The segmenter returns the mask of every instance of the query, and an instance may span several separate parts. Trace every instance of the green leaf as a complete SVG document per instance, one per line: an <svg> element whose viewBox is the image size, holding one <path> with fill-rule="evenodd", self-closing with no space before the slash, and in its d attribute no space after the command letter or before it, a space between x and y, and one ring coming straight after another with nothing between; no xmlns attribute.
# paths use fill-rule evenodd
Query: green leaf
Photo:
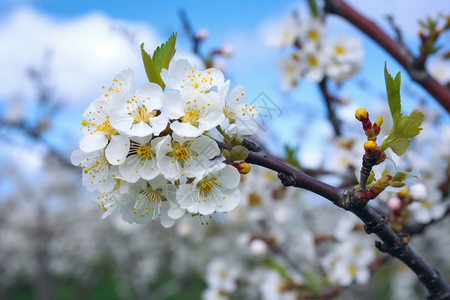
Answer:
<svg viewBox="0 0 450 300"><path fill-rule="evenodd" d="M407 138L398 138L389 143L389 147L393 150L393 152L399 156L403 155L409 146L410 144L410 140Z"/></svg>
<svg viewBox="0 0 450 300"><path fill-rule="evenodd" d="M152 59L156 68L159 69L159 73L162 69L168 69L170 62L172 59L176 51L175 47L177 34L173 33L166 42L161 45L162 46L157 47L153 54L153 58Z"/></svg>
<svg viewBox="0 0 450 300"><path fill-rule="evenodd" d="M313 273L306 271L303 274L304 280L305 278L306 287L311 294L314 295L319 295L320 289L320 282L315 276Z"/></svg>
<svg viewBox="0 0 450 300"><path fill-rule="evenodd" d="M285 145L284 149L285 151L285 162L286 162L292 166L299 169L301 168L300 164L297 158L299 149L299 147L290 147L289 145Z"/></svg>
<svg viewBox="0 0 450 300"><path fill-rule="evenodd" d="M161 86L161 88L164 88L165 86L156 67L155 66L153 61L151 57L144 49L144 43L142 43L141 46L141 52L143 60L144 66L149 82L152 82L157 84Z"/></svg>
<svg viewBox="0 0 450 300"><path fill-rule="evenodd" d="M316 0L308 0L308 2L310 9L312 15L317 18L319 16L317 3Z"/></svg>
<svg viewBox="0 0 450 300"><path fill-rule="evenodd" d="M392 181L397 181L401 182L406 179L407 175L411 172L398 172L393 176Z"/></svg>
<svg viewBox="0 0 450 300"><path fill-rule="evenodd" d="M420 126L423 122L424 116L422 112L416 109L414 109L410 114L409 116L405 116L401 118L401 120L397 129L397 136L404 138L410 138L414 137L418 135L422 129Z"/></svg>
<svg viewBox="0 0 450 300"><path fill-rule="evenodd" d="M245 160L248 156L249 152L250 151L241 145L237 145L233 147L230 153L229 159L232 161L241 161Z"/></svg>
<svg viewBox="0 0 450 300"><path fill-rule="evenodd" d="M162 69L167 69L176 51L175 47L177 34L173 33L165 43L158 47L153 53L153 57L148 54L144 49L144 43L141 44L141 52L143 60L146 73L149 81L160 85L163 90L165 85L161 78L160 74Z"/></svg>
<svg viewBox="0 0 450 300"><path fill-rule="evenodd" d="M397 126L401 118L401 105L400 94L401 76L399 71L394 80L391 75L390 76L385 63L385 67L384 71L387 95L389 106L393 120L393 124L394 131Z"/></svg>
<svg viewBox="0 0 450 300"><path fill-rule="evenodd" d="M263 261L264 265L269 268L278 272L281 277L286 280L290 278L289 277L284 267L282 266L274 260L270 258L265 258Z"/></svg>
<svg viewBox="0 0 450 300"><path fill-rule="evenodd" d="M395 188L399 188L405 186L405 183L398 181L391 181L390 180L389 185Z"/></svg>

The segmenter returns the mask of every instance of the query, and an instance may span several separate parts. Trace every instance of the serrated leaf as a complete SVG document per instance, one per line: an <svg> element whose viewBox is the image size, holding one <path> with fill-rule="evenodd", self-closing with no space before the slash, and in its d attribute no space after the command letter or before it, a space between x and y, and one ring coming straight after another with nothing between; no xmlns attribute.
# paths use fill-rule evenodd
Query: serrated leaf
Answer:
<svg viewBox="0 0 450 300"><path fill-rule="evenodd" d="M399 156L403 155L409 146L410 142L411 141L407 138L399 138L390 143L389 144L390 147L394 152L396 154Z"/></svg>
<svg viewBox="0 0 450 300"><path fill-rule="evenodd" d="M396 136L402 138L410 138L414 137L418 135L422 129L420 126L422 123L424 118L424 114L420 111L416 109L414 109L410 114L409 116L405 116L401 118L400 122L397 129Z"/></svg>
<svg viewBox="0 0 450 300"><path fill-rule="evenodd" d="M146 73L149 81L160 85L163 90L165 85L161 78L160 73L163 68L167 69L176 51L175 47L177 34L173 33L166 42L162 44L153 52L153 56L150 56L144 49L144 43L141 44L141 52L143 60Z"/></svg>
<svg viewBox="0 0 450 300"><path fill-rule="evenodd" d="M390 110L393 120L393 125L394 131L397 126L400 120L401 116L401 103L400 94L401 76L399 71L394 79L389 73L387 69L387 65L385 63L385 67L384 71L386 88L388 101Z"/></svg>
<svg viewBox="0 0 450 300"><path fill-rule="evenodd" d="M175 47L177 34L173 33L166 42L166 43L161 44L161 46L157 47L153 54L153 55L152 59L156 68L160 70L159 71L160 73L162 69L167 69L176 51Z"/></svg>
<svg viewBox="0 0 450 300"><path fill-rule="evenodd" d="M164 88L165 86L160 76L160 70L158 73L158 70L154 64L154 63L151 57L144 49L144 43L142 43L141 46L141 52L143 60L144 66L149 82L152 82L157 84L161 86L161 88Z"/></svg>

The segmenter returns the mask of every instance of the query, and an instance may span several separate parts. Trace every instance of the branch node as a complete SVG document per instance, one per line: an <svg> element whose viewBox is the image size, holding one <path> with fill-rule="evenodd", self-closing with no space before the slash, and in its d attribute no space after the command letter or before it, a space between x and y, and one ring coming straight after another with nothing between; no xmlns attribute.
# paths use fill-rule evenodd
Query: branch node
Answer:
<svg viewBox="0 0 450 300"><path fill-rule="evenodd" d="M357 195L355 191L349 191L345 190L341 193L339 201L336 205L346 210L351 211L355 210L360 209L366 205L366 202L362 201Z"/></svg>
<svg viewBox="0 0 450 300"><path fill-rule="evenodd" d="M242 146L246 148L250 151L254 152L258 152L262 151L262 147L257 144L254 142L244 138L242 144Z"/></svg>
<svg viewBox="0 0 450 300"><path fill-rule="evenodd" d="M277 175L281 182L284 186L294 186L295 182L295 177L293 174L289 174L281 172L280 171Z"/></svg>
<svg viewBox="0 0 450 300"><path fill-rule="evenodd" d="M382 230L385 224L387 224L389 219L386 215L381 215L381 217L376 221L368 223L364 226L364 229L367 234L376 233Z"/></svg>
<svg viewBox="0 0 450 300"><path fill-rule="evenodd" d="M400 238L400 240L392 245L388 245L379 241L376 241L375 244L376 247L379 251L387 253L395 257L399 257L403 256L408 248L408 239L407 235L403 234L399 234Z"/></svg>

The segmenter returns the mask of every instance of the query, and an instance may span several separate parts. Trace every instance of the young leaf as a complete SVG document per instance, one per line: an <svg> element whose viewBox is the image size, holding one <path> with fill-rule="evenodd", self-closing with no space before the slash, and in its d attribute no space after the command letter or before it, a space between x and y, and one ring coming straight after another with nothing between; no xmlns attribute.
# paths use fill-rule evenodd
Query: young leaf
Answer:
<svg viewBox="0 0 450 300"><path fill-rule="evenodd" d="M407 138L397 138L399 139L395 139L393 142L389 143L390 148L394 151L394 153L398 155L399 156L403 155L409 146L410 142L411 141Z"/></svg>
<svg viewBox="0 0 450 300"><path fill-rule="evenodd" d="M384 71L387 95L389 106L393 120L393 126L395 130L400 120L401 116L400 88L401 80L401 76L399 71L394 80L391 75L390 76L385 63L385 67Z"/></svg>
<svg viewBox="0 0 450 300"><path fill-rule="evenodd" d="M168 40L156 49L153 53L153 57L148 54L143 48L144 44L141 44L141 51L145 69L148 78L150 82L156 83L161 86L162 89L164 89L165 85L161 78L160 73L163 68L167 69L176 51L175 47L176 41L176 33L173 33Z"/></svg>
<svg viewBox="0 0 450 300"><path fill-rule="evenodd" d="M157 83L159 85L163 88L165 87L164 83L163 83L159 73L156 67L155 66L153 61L151 57L144 49L144 43L142 43L141 46L141 52L143 60L144 66L149 82Z"/></svg>
<svg viewBox="0 0 450 300"><path fill-rule="evenodd" d="M424 116L422 112L416 109L411 112L409 116L406 116L402 117L397 130L397 135L402 137L405 138L410 138L414 137L418 135L422 129L422 128L419 127L421 124L423 120Z"/></svg>
<svg viewBox="0 0 450 300"><path fill-rule="evenodd" d="M157 47L153 54L153 58L152 58L156 68L159 69L159 73L160 73L162 69L167 69L176 51L175 47L177 34L173 33L169 38L165 44L164 42L161 46Z"/></svg>

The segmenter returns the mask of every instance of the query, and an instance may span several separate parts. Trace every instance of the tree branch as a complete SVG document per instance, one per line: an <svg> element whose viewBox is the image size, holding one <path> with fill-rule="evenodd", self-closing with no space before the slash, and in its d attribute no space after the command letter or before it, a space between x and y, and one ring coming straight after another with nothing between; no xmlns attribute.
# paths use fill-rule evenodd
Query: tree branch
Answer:
<svg viewBox="0 0 450 300"><path fill-rule="evenodd" d="M375 245L380 251L385 252L405 263L418 277L429 293L429 299L443 300L450 298L450 287L441 275L423 259L408 246L408 238L405 236L399 236L389 227L386 216L381 216L368 205L361 201L356 195L355 191L346 191L332 186L311 177L303 173L288 165L276 157L264 151L258 152L249 152L246 162L264 167L279 173L278 175L284 185L292 186L308 190L329 200L334 204L342 208L350 211L360 218L365 223L365 229L368 234L374 233L380 238L382 242L377 241ZM217 142L220 148L230 150L231 147L221 142Z"/></svg>
<svg viewBox="0 0 450 300"><path fill-rule="evenodd" d="M327 85L327 78L325 77L319 84L320 90L321 92L326 105L328 114L328 118L332 125L334 130L335 136L341 136L342 132L341 131L341 121L338 119L332 106L332 103L337 102L340 100L333 96L328 92Z"/></svg>
<svg viewBox="0 0 450 300"><path fill-rule="evenodd" d="M414 81L421 85L432 96L450 113L450 89L438 83L425 69L423 62L416 58L402 45L392 39L377 26L376 24L365 17L351 7L342 0L325 0L325 11L342 17L355 26L371 38L388 52L395 60L402 65Z"/></svg>

